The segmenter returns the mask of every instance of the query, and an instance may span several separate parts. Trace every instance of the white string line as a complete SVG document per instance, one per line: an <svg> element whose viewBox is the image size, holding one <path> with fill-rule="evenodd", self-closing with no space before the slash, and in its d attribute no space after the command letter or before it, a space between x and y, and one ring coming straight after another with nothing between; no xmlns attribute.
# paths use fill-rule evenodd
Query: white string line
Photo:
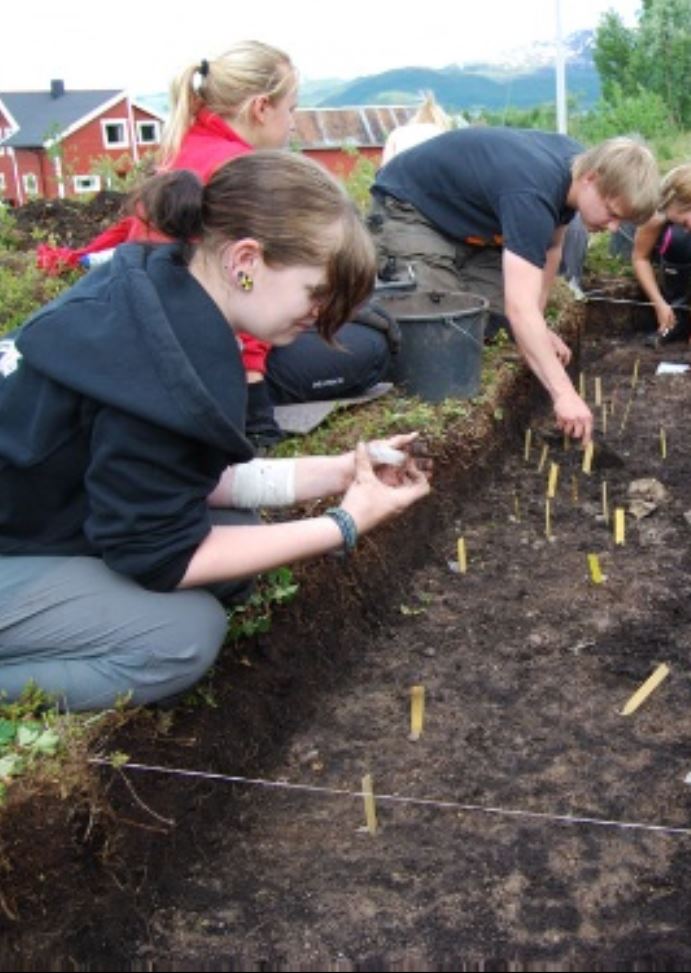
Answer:
<svg viewBox="0 0 691 973"><path fill-rule="evenodd" d="M519 817L572 824L585 824L629 830L639 830L678 835L691 835L691 828L674 827L670 826L564 814L560 814L446 801L375 793L376 801L491 814L500 816ZM128 762L117 766L119 770L134 770L200 779L316 794L362 798L366 796L363 792L322 786L228 775L217 773ZM87 762L104 766L113 766L112 761L102 757L91 757Z"/></svg>
<svg viewBox="0 0 691 973"><path fill-rule="evenodd" d="M627 305L643 307L655 307L652 301L644 301L626 298L617 298L609 296L599 291L592 291L590 292L584 292L581 299L588 303L603 303ZM680 303L673 303L669 305L676 309L690 310L689 305Z"/></svg>

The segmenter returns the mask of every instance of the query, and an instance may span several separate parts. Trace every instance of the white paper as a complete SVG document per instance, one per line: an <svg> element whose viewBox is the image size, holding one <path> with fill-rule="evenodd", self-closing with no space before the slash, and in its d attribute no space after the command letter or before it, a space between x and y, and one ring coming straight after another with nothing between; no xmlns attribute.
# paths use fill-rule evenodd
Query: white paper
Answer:
<svg viewBox="0 0 691 973"><path fill-rule="evenodd" d="M688 371L691 366L688 364L665 362L660 362L656 370L656 374L680 374Z"/></svg>

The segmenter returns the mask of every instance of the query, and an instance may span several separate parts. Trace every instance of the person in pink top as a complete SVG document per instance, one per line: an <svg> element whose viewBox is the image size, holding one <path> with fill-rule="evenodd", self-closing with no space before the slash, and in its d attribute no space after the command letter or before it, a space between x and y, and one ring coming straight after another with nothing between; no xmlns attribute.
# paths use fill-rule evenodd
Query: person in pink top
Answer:
<svg viewBox="0 0 691 973"><path fill-rule="evenodd" d="M286 149L294 126L294 112L297 105L298 75L287 53L258 41L243 41L213 60L203 59L187 67L173 82L170 93L171 112L164 131L158 162L159 171L189 169L206 183L223 163L258 149ZM391 352L396 340L394 322L377 312L362 314L363 323L349 322L339 331L337 347L327 345L314 330L305 333L291 347L277 348L242 333L240 337L249 390L247 433L257 446L270 445L282 437L273 415L274 404L356 396L382 379L389 368ZM162 242L165 238L137 216L130 216L78 251L59 250L61 262L72 266L88 254L101 252L124 242ZM38 259L48 271L57 252L43 247Z"/></svg>

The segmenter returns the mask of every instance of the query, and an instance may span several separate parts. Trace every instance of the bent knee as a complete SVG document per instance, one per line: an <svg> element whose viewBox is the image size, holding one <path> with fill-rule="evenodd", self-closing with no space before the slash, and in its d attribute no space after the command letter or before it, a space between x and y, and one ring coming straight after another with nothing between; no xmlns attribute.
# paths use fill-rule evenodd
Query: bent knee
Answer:
<svg viewBox="0 0 691 973"><path fill-rule="evenodd" d="M218 599L205 590L190 590L178 593L177 610L170 629L170 639L156 652L167 657L172 657L179 660L193 671L198 671L201 675L214 663L227 632L228 619L226 612Z"/></svg>

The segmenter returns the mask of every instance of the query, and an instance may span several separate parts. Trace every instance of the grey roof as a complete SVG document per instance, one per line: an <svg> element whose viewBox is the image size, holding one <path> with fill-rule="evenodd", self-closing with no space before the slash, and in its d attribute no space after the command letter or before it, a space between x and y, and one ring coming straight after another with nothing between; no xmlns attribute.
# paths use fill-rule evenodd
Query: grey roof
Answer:
<svg viewBox="0 0 691 973"><path fill-rule="evenodd" d="M312 108L298 109L295 114L296 137L301 149L323 149L338 148L349 145L356 147L382 147L392 129L407 122L415 112L419 106L386 106L382 105L335 108Z"/></svg>
<svg viewBox="0 0 691 973"><path fill-rule="evenodd" d="M124 96L125 92L119 89L83 90L67 91L58 98L51 97L50 91L0 92L0 99L19 126L19 130L1 144L17 148L40 147L58 132L62 132L96 110L119 94Z"/></svg>

